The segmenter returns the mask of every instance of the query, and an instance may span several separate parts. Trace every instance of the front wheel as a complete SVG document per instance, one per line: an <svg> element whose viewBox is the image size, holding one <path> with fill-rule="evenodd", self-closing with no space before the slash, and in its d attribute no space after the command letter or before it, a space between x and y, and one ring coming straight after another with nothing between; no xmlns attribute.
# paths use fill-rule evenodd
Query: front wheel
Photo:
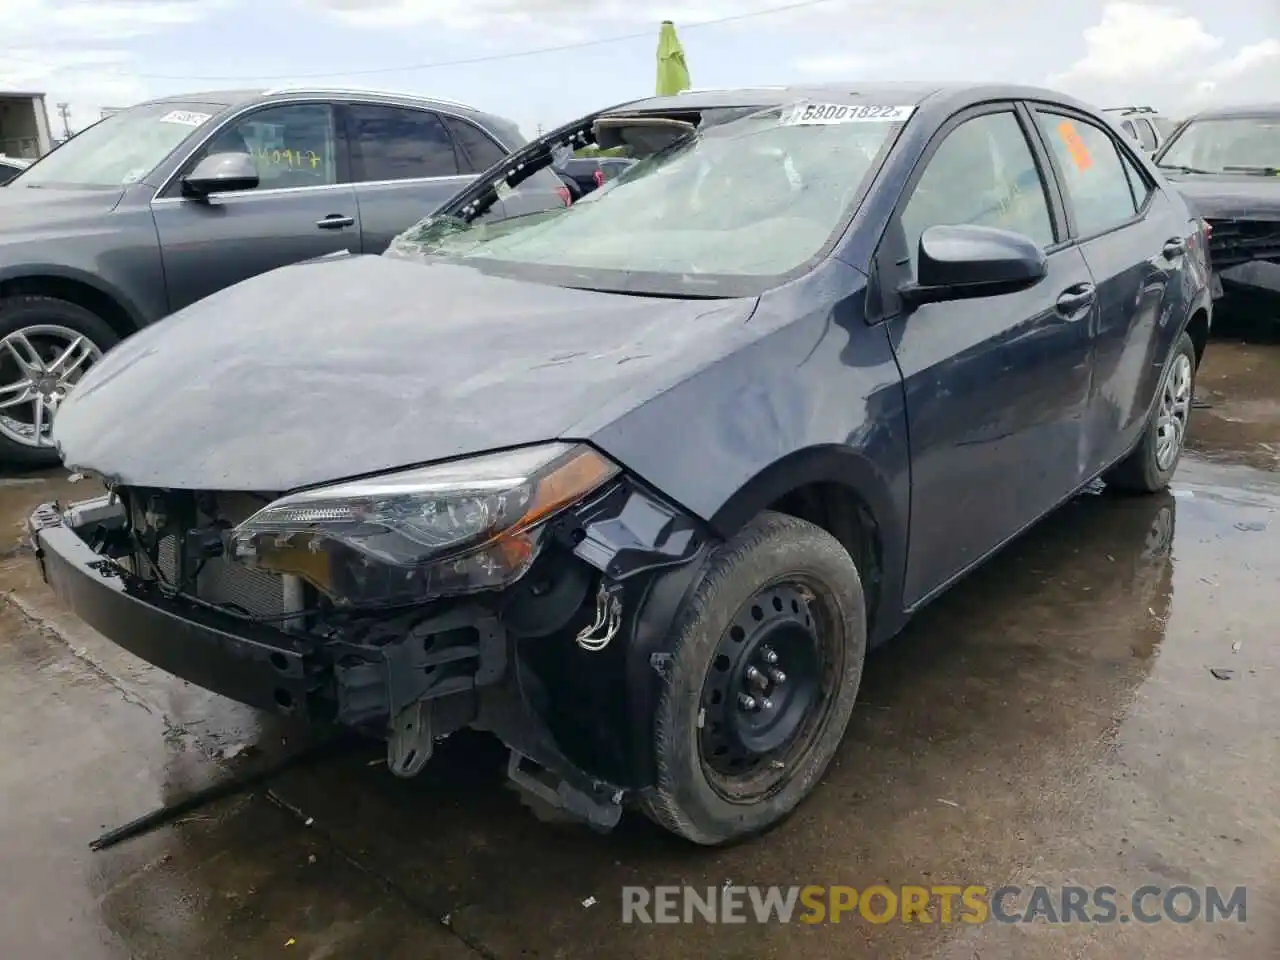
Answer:
<svg viewBox="0 0 1280 960"><path fill-rule="evenodd" d="M79 305L53 297L19 296L0 300L0 462L26 467L55 467L60 461L51 439L52 425L60 403L79 379L120 338L104 320Z"/></svg>
<svg viewBox="0 0 1280 960"><path fill-rule="evenodd" d="M1156 404L1142 438L1132 452L1104 476L1105 482L1114 489L1135 493L1153 493L1165 489L1173 476L1183 451L1190 417L1197 363L1195 347L1191 337L1185 331L1179 339L1163 373Z"/></svg>
<svg viewBox="0 0 1280 960"><path fill-rule="evenodd" d="M763 832L779 823L813 790L828 766L846 730L861 678L867 643L864 596L858 571L845 547L820 528L793 517L767 512L758 517L714 554L695 591L677 615L675 656L660 700L655 723L656 784L641 800L646 813L662 827L700 845L719 845Z"/></svg>

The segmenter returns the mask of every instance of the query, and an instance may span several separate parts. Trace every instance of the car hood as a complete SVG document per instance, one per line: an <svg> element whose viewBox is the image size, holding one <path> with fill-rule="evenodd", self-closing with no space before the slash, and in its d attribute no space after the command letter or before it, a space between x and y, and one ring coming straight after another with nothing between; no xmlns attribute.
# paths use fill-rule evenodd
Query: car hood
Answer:
<svg viewBox="0 0 1280 960"><path fill-rule="evenodd" d="M1234 176L1176 175L1170 177L1196 215L1208 219L1253 219L1280 220L1280 178L1245 175Z"/></svg>
<svg viewBox="0 0 1280 960"><path fill-rule="evenodd" d="M134 486L274 492L463 455L560 438L575 439L573 425L608 406L621 412L655 395L711 359L751 315L757 299L697 300L641 297L555 287L486 275L471 267L382 256L352 256L306 262L272 271L215 294L122 342L89 371L58 412L53 434L67 465Z"/></svg>
<svg viewBox="0 0 1280 960"><path fill-rule="evenodd" d="M0 193L0 232L8 232L13 229L27 229L46 225L53 226L87 217L108 213L118 204L123 194L122 190L85 190L25 187L19 182L8 184Z"/></svg>

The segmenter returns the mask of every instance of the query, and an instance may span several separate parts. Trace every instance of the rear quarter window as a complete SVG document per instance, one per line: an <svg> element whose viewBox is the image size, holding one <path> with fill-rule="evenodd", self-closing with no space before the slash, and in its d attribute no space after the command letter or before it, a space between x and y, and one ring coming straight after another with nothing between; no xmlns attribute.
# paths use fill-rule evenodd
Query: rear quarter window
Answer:
<svg viewBox="0 0 1280 960"><path fill-rule="evenodd" d="M444 116L444 122L459 151L464 167L468 167L464 172L478 173L488 169L508 154L493 138L470 122L454 117Z"/></svg>

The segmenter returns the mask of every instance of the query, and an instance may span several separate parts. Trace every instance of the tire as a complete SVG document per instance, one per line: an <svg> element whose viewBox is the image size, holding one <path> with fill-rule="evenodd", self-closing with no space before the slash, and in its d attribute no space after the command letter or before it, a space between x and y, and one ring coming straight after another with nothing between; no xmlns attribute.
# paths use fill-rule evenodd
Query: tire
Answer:
<svg viewBox="0 0 1280 960"><path fill-rule="evenodd" d="M55 359L77 337L83 337L85 344L91 345L93 356L86 356L66 383L59 384L51 396L65 395L65 388L121 339L101 317L78 305L58 298L40 296L18 296L0 299L0 402L18 397L18 381L28 376L16 359L19 353L30 356L23 343L32 345L45 362ZM56 449L49 445L36 446L16 438L13 434L21 435L23 426L34 428L36 400L0 409L0 463L27 468L53 467L61 463ZM42 423L53 422L42 410ZM16 334L25 335L25 341L15 341ZM81 356L78 351L69 361Z"/></svg>
<svg viewBox="0 0 1280 960"><path fill-rule="evenodd" d="M694 591L676 615L674 658L656 711L654 741L657 774L655 785L641 795L641 808L655 823L692 842L710 846L725 844L765 832L786 818L820 781L846 730L860 683L867 646L865 602L859 573L850 555L836 539L812 523L766 511L713 554ZM759 702L776 706L778 719L792 715L806 699L783 688L817 690L820 704L807 712L790 742L765 754L754 772L728 775L713 767L707 746L718 738L716 717L737 730L737 710L737 668L750 650L761 651L761 636L799 642L805 616L814 626L809 639L783 648L790 657L779 657L778 667L799 661L804 670L777 683ZM802 649L813 642L820 666L813 670ZM731 670L717 669L726 652L738 655ZM734 634L745 622L749 632Z"/></svg>
<svg viewBox="0 0 1280 960"><path fill-rule="evenodd" d="M1124 493L1150 494L1166 489L1179 463L1185 443L1194 391L1197 364L1195 346L1190 336L1184 332L1179 338L1163 372L1150 419L1138 444L1128 456L1105 474L1103 479L1109 487ZM1171 427L1176 430L1176 438L1170 457L1162 454L1161 437Z"/></svg>

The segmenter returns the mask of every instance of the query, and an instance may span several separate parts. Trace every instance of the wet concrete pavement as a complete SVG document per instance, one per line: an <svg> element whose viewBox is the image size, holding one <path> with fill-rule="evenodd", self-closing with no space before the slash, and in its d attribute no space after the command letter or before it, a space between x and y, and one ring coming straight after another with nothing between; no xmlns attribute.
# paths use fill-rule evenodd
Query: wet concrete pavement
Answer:
<svg viewBox="0 0 1280 960"><path fill-rule="evenodd" d="M823 785L789 822L762 840L720 852L690 849L642 821L627 821L610 837L538 819L503 787L503 753L482 736L455 736L419 780L398 782L379 766L378 750L359 750L284 774L264 789L213 805L158 831L97 854L86 845L99 832L221 776L300 747L307 735L150 670L61 612L20 550L0 555L0 788L5 814L0 820L0 956L8 958L478 958L930 958L1145 957L1209 959L1280 958L1280 664L1275 593L1280 563L1280 345L1223 341L1210 346L1193 421L1193 447L1167 496L1134 499L1087 493L939 601L870 661L850 731ZM851 916L827 925L622 925L622 885L727 884L1110 885L1123 892L1145 884L1248 887L1247 921L1090 925L874 925ZM16 544L26 512L37 501L83 493L60 477L0 480L0 547Z"/></svg>

